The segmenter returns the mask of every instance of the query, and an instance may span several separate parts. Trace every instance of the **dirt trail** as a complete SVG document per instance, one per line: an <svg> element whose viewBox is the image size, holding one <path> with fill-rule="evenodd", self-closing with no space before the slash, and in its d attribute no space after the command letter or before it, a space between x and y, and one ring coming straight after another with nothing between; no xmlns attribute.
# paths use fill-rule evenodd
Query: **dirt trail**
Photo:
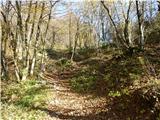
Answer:
<svg viewBox="0 0 160 120"><path fill-rule="evenodd" d="M91 95L84 95L73 92L69 84L69 79L64 79L57 75L45 74L45 77L51 88L50 91L52 95L51 96L48 100L47 105L48 103L48 109L46 110L49 114L50 116L51 117L47 119L58 120L85 120L93 119L97 120L97 118L93 118L92 114L93 115L97 114L102 111L104 111L101 109L105 107L106 99L103 97L95 97Z"/></svg>

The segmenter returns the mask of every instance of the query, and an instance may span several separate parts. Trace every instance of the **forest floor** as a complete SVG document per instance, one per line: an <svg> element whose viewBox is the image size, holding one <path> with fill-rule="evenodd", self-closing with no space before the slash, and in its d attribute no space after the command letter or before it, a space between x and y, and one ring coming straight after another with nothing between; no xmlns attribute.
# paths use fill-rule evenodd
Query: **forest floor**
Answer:
<svg viewBox="0 0 160 120"><path fill-rule="evenodd" d="M37 88L37 81L31 81L29 85L25 83L28 87L23 84L19 87L13 85L9 87L7 83L2 86L4 93L2 101L8 101L2 110L2 120L8 120L7 116L13 113L12 117L19 115L20 117L10 119L21 120L21 119L28 120L158 120L157 117L159 115L158 111L154 109L155 103L157 106L156 100L160 100L159 92L160 88L160 81L159 83L160 75L160 55L157 53L160 53L160 47L148 49L144 57L144 54L136 54L132 56L128 57L124 56L120 53L116 51L101 50L99 54L94 50L90 50L84 51L75 56L75 59L73 63L68 62L68 59L60 59L63 57L67 58L67 53L65 57L64 52L48 51L49 58L46 65L46 70L45 72L38 81L40 82L44 82L45 86L41 85ZM41 96L44 102L45 100L45 105L37 103L37 98L40 100ZM147 100L143 99L143 95L148 96ZM157 97L153 98L147 95L152 95ZM40 115L40 117L36 119L36 115ZM17 109L21 109L23 111L18 111ZM16 100L12 100L15 96ZM31 117L27 116L31 113ZM7 98L4 96L11 96ZM27 109L23 109L21 108L26 108L27 105ZM41 95L41 94L45 94L45 96ZM23 113L26 116L22 116ZM3 89L4 85L5 89ZM10 107L8 107L8 103Z"/></svg>
<svg viewBox="0 0 160 120"><path fill-rule="evenodd" d="M136 63L136 59L143 56L140 55L132 57L132 61L130 58L114 58L113 53L107 53L106 55L102 54L99 56L96 55L76 62L71 68L59 73L60 72L51 72L45 73L44 77L50 85L51 89L51 97L48 101L48 108L43 110L48 112L51 118L57 120L61 119L72 120L143 120L155 120L156 118L153 110L148 107L150 103L144 102L146 101L141 100L141 97L137 95L139 90L144 87L148 88L155 84L149 83L152 80L146 80L146 75L138 73L144 68L138 63ZM73 88L71 81L85 75L90 76L95 76L97 80L95 82L96 84L94 89L82 89ZM115 83L110 83L108 84L105 80L108 70L110 70L109 76L115 79L119 79L123 78L121 82L121 79L118 84L109 86ZM137 83L133 80L132 83L129 83L128 79L140 79L140 83ZM159 62L158 57L160 57L156 55L156 60L157 66L156 71L159 70ZM83 81L79 80L81 81L77 81L76 85L79 84L83 88ZM127 75L130 73L136 73L137 76ZM121 85L126 87L115 88ZM116 62L123 63L122 65ZM126 66L127 71L124 70ZM130 63L126 63L127 60ZM115 64L117 66L111 66ZM109 79L108 75L106 79ZM158 79L154 82L159 81ZM160 82L157 83L160 85Z"/></svg>
<svg viewBox="0 0 160 120"><path fill-rule="evenodd" d="M93 119L97 120L99 119L92 116L92 115L96 114L99 112L106 111L106 109L104 109L106 104L106 98L104 97L97 97L90 95L85 95L74 92L71 88L69 79L61 78L63 76L58 76L56 77L52 75L54 74L46 74L45 77L49 83L52 89L50 89L51 93L52 94L47 103L48 103L48 109L44 109L44 111L47 111L52 119L59 120L63 119L72 120L80 120L87 119L85 120ZM68 74L67 76L64 77L68 77ZM42 108L41 110L43 110ZM100 115L99 117L101 117Z"/></svg>

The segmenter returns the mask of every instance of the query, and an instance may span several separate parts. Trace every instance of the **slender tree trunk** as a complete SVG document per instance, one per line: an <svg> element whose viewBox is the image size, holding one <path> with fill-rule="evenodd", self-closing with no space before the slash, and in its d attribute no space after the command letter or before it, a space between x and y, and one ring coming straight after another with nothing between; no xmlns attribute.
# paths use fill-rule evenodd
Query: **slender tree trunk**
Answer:
<svg viewBox="0 0 160 120"><path fill-rule="evenodd" d="M28 59L29 45L29 40L28 36L29 32L28 28L28 24L30 20L31 9L32 5L32 1L30 1L29 8L28 9L28 13L27 17L25 21L25 40L26 54L26 63L25 64L27 68Z"/></svg>
<svg viewBox="0 0 160 120"><path fill-rule="evenodd" d="M144 48L144 25L143 27L144 17L143 19L144 15L144 0L142 3L142 9L140 12L139 7L139 2L140 1L136 0L136 7L138 20L139 30L139 48L142 49Z"/></svg>
<svg viewBox="0 0 160 120"><path fill-rule="evenodd" d="M45 70L45 62L44 64L45 58L45 49L46 45L47 35L50 23L53 6L54 7L58 1L56 1L52 4L51 0L50 2L50 7L48 17L46 29L44 35L43 37L42 35L42 51L41 64L41 72L42 74Z"/></svg>
<svg viewBox="0 0 160 120"><path fill-rule="evenodd" d="M25 39L24 37L25 41L25 60L24 65L25 63L25 68L23 69L23 73L22 80L25 80L27 78L29 69L29 40L28 36L29 32L28 28L28 24L30 20L31 9L32 5L32 1L30 1L28 9L28 12L27 17L25 21L25 28L24 35Z"/></svg>
<svg viewBox="0 0 160 120"><path fill-rule="evenodd" d="M50 48L52 49L54 45L56 33L55 33L53 29L52 35L52 39L51 37L52 41Z"/></svg>
<svg viewBox="0 0 160 120"><path fill-rule="evenodd" d="M1 51L1 76L5 78L6 80L10 77L8 77L8 72L6 63L6 59L5 59L3 51Z"/></svg>
<svg viewBox="0 0 160 120"><path fill-rule="evenodd" d="M25 57L25 45L24 32L23 28L22 15L21 16L22 13L21 6L22 8L21 3L23 1L16 1L16 5L17 15L17 25L19 30L20 38L22 49L21 53L22 51L22 60L24 60L23 65L24 67L25 65L25 59L24 61Z"/></svg>
<svg viewBox="0 0 160 120"><path fill-rule="evenodd" d="M72 51L71 60L72 61L73 61L76 50L78 38L78 33L76 33L75 37L75 41L74 46Z"/></svg>
<svg viewBox="0 0 160 120"><path fill-rule="evenodd" d="M37 7L38 5L37 0L35 4L33 19L32 18L32 22L33 20L31 28L28 42L27 55L26 54L27 58L27 67L29 75L31 72L32 74L31 69L32 66L30 66L30 60L29 51L30 47L33 34L35 25L35 21L37 13Z"/></svg>
<svg viewBox="0 0 160 120"><path fill-rule="evenodd" d="M132 43L130 38L129 27L130 22L129 18L131 5L131 1L130 0L127 12L127 16L125 17L124 15L125 19L125 22L124 35L126 42L130 48L131 46L132 48Z"/></svg>
<svg viewBox="0 0 160 120"><path fill-rule="evenodd" d="M8 32L6 23L3 23L6 25L0 25L2 26L1 29L2 29L1 38L0 45L1 43L1 74L6 80L8 77L8 68L6 58L7 45L8 35L7 30Z"/></svg>
<svg viewBox="0 0 160 120"><path fill-rule="evenodd" d="M117 27L110 13L109 8L105 5L104 1L101 1L101 3L107 12L107 13L112 24L115 30L116 34L116 36L118 40L121 44L122 46L123 44L123 49L128 49L129 47L124 41L123 37L119 32Z"/></svg>
<svg viewBox="0 0 160 120"><path fill-rule="evenodd" d="M77 44L79 37L79 18L77 21L77 29L75 37L75 41L74 46L72 51L71 60L72 62L76 51Z"/></svg>
<svg viewBox="0 0 160 120"><path fill-rule="evenodd" d="M42 22L43 15L44 11L45 4L43 1L40 15L38 22L37 28L36 39L34 44L34 48L32 60L31 66L30 69L31 67L30 71L30 75L33 75L36 62L36 57L37 57L36 53L37 55L37 50L38 44L40 33L40 26Z"/></svg>
<svg viewBox="0 0 160 120"><path fill-rule="evenodd" d="M71 13L69 13L69 52L73 51L72 50L72 46L71 33Z"/></svg>
<svg viewBox="0 0 160 120"><path fill-rule="evenodd" d="M41 72L44 72L45 70L45 66L44 62L45 58L45 45L47 38L47 33L48 31L51 18L52 9L55 4L52 5L51 1L50 3L51 7L50 8L48 16L47 24L45 32L43 37L42 38L42 51L41 64Z"/></svg>
<svg viewBox="0 0 160 120"><path fill-rule="evenodd" d="M16 30L16 34L15 37L13 33L10 29L11 44L11 46L13 54L14 67L15 73L17 80L18 81L20 81L22 77L19 66L18 65L17 51L16 48L17 50L17 41L18 37L17 32L17 28Z"/></svg>

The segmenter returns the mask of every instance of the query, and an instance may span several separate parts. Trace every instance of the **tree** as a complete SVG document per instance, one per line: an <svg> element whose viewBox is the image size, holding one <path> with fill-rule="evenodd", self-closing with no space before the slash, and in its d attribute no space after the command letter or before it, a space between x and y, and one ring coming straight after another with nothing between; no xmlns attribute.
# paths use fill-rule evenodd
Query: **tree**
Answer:
<svg viewBox="0 0 160 120"><path fill-rule="evenodd" d="M48 31L50 23L51 17L52 12L53 8L55 5L59 0L57 0L57 2L56 0L53 4L51 0L50 2L50 6L49 10L47 23L46 28L44 34L42 38L42 51L41 64L41 72L44 71L45 71L45 67L44 63L45 57L45 46L46 48L45 43L48 41L46 41L48 37L47 36ZM54 34L54 33L53 32L53 34Z"/></svg>
<svg viewBox="0 0 160 120"><path fill-rule="evenodd" d="M136 6L137 14L139 29L139 48L142 49L144 48L144 1L142 1L141 8L139 2L140 1L136 0Z"/></svg>
<svg viewBox="0 0 160 120"><path fill-rule="evenodd" d="M75 54L75 53L77 45L77 43L79 39L79 26L80 28L79 23L80 25L79 21L80 23L79 18L77 18L76 23L77 21L77 25L76 28L77 26L75 37L73 50L72 51L71 60L72 62Z"/></svg>
<svg viewBox="0 0 160 120"><path fill-rule="evenodd" d="M13 2L11 1L6 1L1 12L2 18L3 25L2 23L1 25L3 29L2 34L2 46L3 52L1 60L2 69L4 76L7 76L8 67L7 66L8 60L6 59L10 56L6 56L6 52L8 48L12 51L11 55L14 65L15 74L18 81L23 80L25 80L29 74L33 75L37 60L39 59L39 56L37 56L39 45L42 46L42 50L41 65L44 63L45 44L47 41L47 39L51 38L52 35L48 35L48 31L51 18L51 16L53 8L58 1L53 2L53 4L50 0L50 8L46 9L47 2L29 1L30 2L18 1ZM44 20L47 16L48 17L46 21ZM10 45L10 48L6 47ZM44 32L42 29L44 29L45 28Z"/></svg>
<svg viewBox="0 0 160 120"><path fill-rule="evenodd" d="M101 1L101 3L104 7L106 10L110 20L115 30L117 39L120 43L122 47L123 50L124 48L124 50L129 48L130 44L129 46L129 38L128 31L129 17L130 8L131 2L130 2L127 13L127 17L125 19L125 30L124 28L125 34L125 38L123 38L123 36L118 30L118 28L115 22L114 23L114 18L113 20L111 13L110 15L110 11L106 4L105 5L104 1Z"/></svg>
<svg viewBox="0 0 160 120"><path fill-rule="evenodd" d="M30 69L30 75L33 75L34 70L36 62L37 52L38 44L40 36L40 31L41 33L40 28L40 27L42 23L44 13L45 3L43 2L41 6L41 10L39 20L38 18L37 29L36 36L34 44L34 53L33 51L32 61Z"/></svg>

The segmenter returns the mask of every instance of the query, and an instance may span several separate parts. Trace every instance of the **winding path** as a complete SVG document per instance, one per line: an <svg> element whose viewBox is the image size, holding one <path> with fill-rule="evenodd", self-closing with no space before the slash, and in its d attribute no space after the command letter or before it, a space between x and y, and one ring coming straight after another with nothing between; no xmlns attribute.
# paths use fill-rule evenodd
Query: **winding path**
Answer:
<svg viewBox="0 0 160 120"><path fill-rule="evenodd" d="M48 109L46 110L49 114L49 116L48 120L88 120L90 119L95 120L99 119L97 118L100 111L101 112L102 112L104 107L105 107L106 99L103 97L95 97L91 95L84 95L76 93L73 91L72 91L69 83L69 79L63 78L62 77L55 74L45 74L44 76L47 81L47 83L49 83L51 95L51 98L50 96L47 103L48 105ZM68 75L64 73L63 75ZM96 118L95 116L96 114Z"/></svg>

